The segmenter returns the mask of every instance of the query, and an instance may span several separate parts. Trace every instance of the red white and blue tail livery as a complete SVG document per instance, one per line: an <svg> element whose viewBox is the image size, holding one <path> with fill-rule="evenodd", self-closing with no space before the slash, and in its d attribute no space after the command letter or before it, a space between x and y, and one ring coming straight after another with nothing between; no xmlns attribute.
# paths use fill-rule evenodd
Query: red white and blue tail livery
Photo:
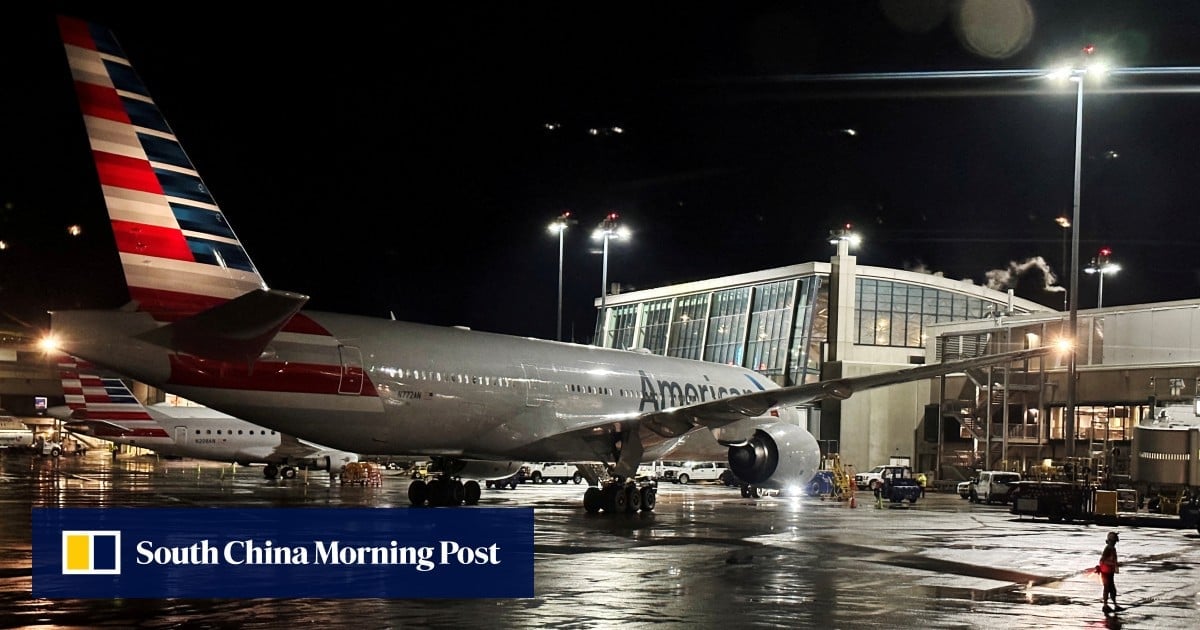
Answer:
<svg viewBox="0 0 1200 630"><path fill-rule="evenodd" d="M413 482L409 496L414 504L456 505L480 500L478 478L488 478L528 461L604 462L613 465L613 479L584 493L584 507L591 512L653 509L655 489L632 482L638 464L687 451L690 459L728 459L748 496L770 489L806 488L822 461L816 439L803 425L797 405L886 385L929 378L978 366L1026 359L1049 352L1039 348L834 381L782 387L753 370L735 366L377 318L301 310L307 296L268 289L111 34L97 26L64 17L60 25L132 300L130 308L113 311L60 311L52 313L52 331L66 352L256 424L351 452L431 457L442 473L433 482Z"/></svg>

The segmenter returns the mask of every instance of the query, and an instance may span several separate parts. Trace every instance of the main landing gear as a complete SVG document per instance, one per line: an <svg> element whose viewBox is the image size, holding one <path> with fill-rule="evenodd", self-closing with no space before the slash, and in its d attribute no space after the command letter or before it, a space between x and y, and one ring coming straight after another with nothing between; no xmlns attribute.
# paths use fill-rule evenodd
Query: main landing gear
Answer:
<svg viewBox="0 0 1200 630"><path fill-rule="evenodd" d="M281 476L285 479L293 479L298 475L295 467L288 465L280 467L274 464L267 464L263 471L265 479L273 480L280 476Z"/></svg>
<svg viewBox="0 0 1200 630"><path fill-rule="evenodd" d="M602 511L615 514L620 512L633 513L640 511L651 511L655 508L657 487L652 484L645 484L640 486L634 481L629 481L619 478L612 478L604 482L600 487L592 486L587 489L584 495L584 506L586 511L593 514Z"/></svg>
<svg viewBox="0 0 1200 630"><path fill-rule="evenodd" d="M479 483L474 480L463 481L456 478L437 476L425 480L419 479L412 481L408 490L409 499L413 506L419 506L428 505L432 507L468 505L477 505L481 496L481 489Z"/></svg>

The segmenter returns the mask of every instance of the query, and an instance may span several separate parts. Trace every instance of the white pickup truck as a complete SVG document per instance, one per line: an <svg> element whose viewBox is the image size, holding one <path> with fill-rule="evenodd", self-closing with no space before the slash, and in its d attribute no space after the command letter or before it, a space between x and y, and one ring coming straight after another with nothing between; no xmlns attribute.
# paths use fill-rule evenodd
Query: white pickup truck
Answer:
<svg viewBox="0 0 1200 630"><path fill-rule="evenodd" d="M868 471L855 474L855 482L858 490L874 490L876 486L882 484L885 478L899 477L904 478L908 478L913 476L910 467L905 465L879 465Z"/></svg>
<svg viewBox="0 0 1200 630"><path fill-rule="evenodd" d="M527 463L529 469L528 478L534 483L543 483L550 481L557 483L565 483L572 480L575 484L580 484L584 479L576 464L564 462Z"/></svg>
<svg viewBox="0 0 1200 630"><path fill-rule="evenodd" d="M695 481L725 481L724 475L729 471L728 462L687 462L676 474L674 481L680 484L685 484Z"/></svg>

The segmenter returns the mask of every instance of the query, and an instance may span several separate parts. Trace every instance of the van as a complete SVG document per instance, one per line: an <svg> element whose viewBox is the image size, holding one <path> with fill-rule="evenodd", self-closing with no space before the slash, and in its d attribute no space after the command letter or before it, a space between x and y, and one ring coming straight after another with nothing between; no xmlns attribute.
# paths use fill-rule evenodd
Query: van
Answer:
<svg viewBox="0 0 1200 630"><path fill-rule="evenodd" d="M988 504L997 503L1007 503L1012 489L1021 479L1021 475L1015 472L1001 471L981 471L972 486L970 493L970 500L975 503L983 502Z"/></svg>

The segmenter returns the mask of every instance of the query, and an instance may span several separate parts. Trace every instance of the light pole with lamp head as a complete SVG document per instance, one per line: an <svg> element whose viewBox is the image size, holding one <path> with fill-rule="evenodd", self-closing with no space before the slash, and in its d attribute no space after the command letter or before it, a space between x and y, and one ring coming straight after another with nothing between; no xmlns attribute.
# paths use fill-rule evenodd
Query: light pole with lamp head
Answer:
<svg viewBox="0 0 1200 630"><path fill-rule="evenodd" d="M1082 67L1072 67L1050 73L1049 77L1056 79L1066 78L1076 83L1076 111L1073 204L1071 227L1071 257L1069 291L1069 313L1068 334L1071 341L1072 349L1068 356L1067 397L1064 413L1064 428L1067 457L1074 457L1076 426L1075 410L1077 393L1077 369L1078 341L1077 319L1078 304L1079 256L1082 145L1084 78L1090 74L1102 76L1106 70L1105 66L1092 58L1095 47L1089 44L1082 49L1084 63Z"/></svg>
<svg viewBox="0 0 1200 630"><path fill-rule="evenodd" d="M628 230L619 224L619 215L615 212L610 212L593 233L593 238L602 240L602 282L600 316L600 328L598 332L602 334L606 326L607 317L606 308L606 298L608 290L608 283L607 278L609 241L614 238L622 238L628 236ZM605 347L602 339L600 346Z"/></svg>
<svg viewBox="0 0 1200 630"><path fill-rule="evenodd" d="M564 234L569 225L575 223L570 211L564 211L562 214L549 224L548 228L551 233L556 233L558 237L558 288L557 311L557 340L562 342L562 313L563 289Z"/></svg>
<svg viewBox="0 0 1200 630"><path fill-rule="evenodd" d="M1065 216L1060 216L1056 218L1056 222L1062 229L1062 266L1059 273L1069 273L1067 266L1067 235L1072 225L1070 219ZM1064 289L1063 300L1063 310L1068 310L1068 293Z"/></svg>
<svg viewBox="0 0 1200 630"><path fill-rule="evenodd" d="M1084 270L1087 274L1094 274L1098 275L1098 288L1097 309L1102 308L1104 276L1111 273L1115 273L1121 269L1120 265L1110 261L1111 249L1106 247L1099 250L1098 254Z"/></svg>

